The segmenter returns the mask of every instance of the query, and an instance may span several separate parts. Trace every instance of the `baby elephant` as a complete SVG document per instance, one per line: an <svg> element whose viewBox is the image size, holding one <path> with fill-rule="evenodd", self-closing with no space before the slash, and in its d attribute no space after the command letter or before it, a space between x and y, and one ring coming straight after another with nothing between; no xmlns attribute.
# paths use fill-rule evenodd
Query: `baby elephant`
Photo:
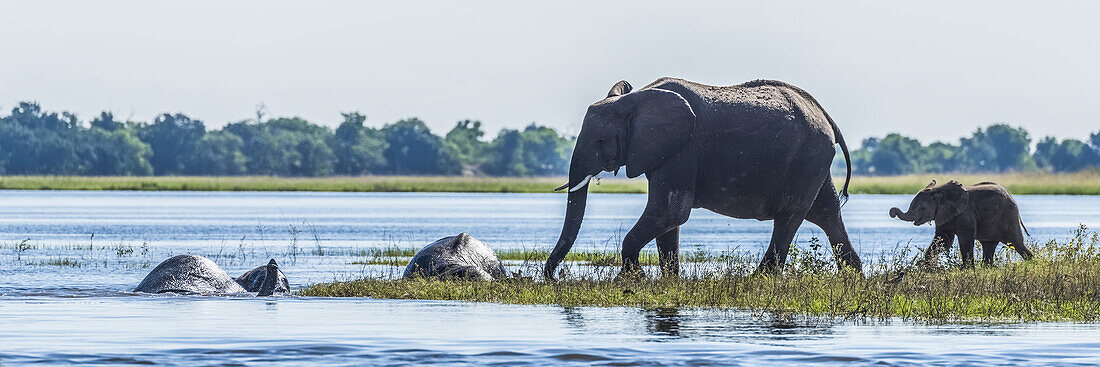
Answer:
<svg viewBox="0 0 1100 367"><path fill-rule="evenodd" d="M290 293L287 279L273 258L266 265L255 268L234 279L211 260L198 255L177 255L162 262L147 275L134 291L148 293L185 293L222 294L256 292L258 296L268 296L278 293Z"/></svg>
<svg viewBox="0 0 1100 367"><path fill-rule="evenodd" d="M505 271L502 264L494 251L484 243L465 233L440 239L426 246L416 254L408 265L404 273L403 277L451 277L489 281L505 276Z"/></svg>
<svg viewBox="0 0 1100 367"><path fill-rule="evenodd" d="M1018 206L1006 189L994 182L984 182L970 186L964 186L956 181L937 186L934 180L912 199L908 212L904 212L895 207L890 209L890 216L919 225L935 220L935 238L925 254L925 262L931 261L943 250L952 244L957 235L964 267L972 267L974 263L974 241L978 240L982 245L984 264L991 264L998 243L1004 243L1017 252L1025 259L1032 259L1032 252L1026 247L1023 235L1026 231L1020 218Z"/></svg>

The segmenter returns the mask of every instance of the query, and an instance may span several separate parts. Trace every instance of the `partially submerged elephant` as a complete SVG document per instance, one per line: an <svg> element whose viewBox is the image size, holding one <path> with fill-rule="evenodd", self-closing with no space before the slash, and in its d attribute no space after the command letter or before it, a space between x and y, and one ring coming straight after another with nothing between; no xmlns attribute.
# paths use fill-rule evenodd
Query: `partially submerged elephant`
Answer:
<svg viewBox="0 0 1100 367"><path fill-rule="evenodd" d="M204 257L196 255L177 255L162 262L147 275L134 291L148 293L185 293L222 294L256 292L258 296L268 296L278 293L289 293L289 285L287 279L273 258L266 265L255 268L234 279L214 262Z"/></svg>
<svg viewBox="0 0 1100 367"><path fill-rule="evenodd" d="M561 235L543 270L549 280L574 243L584 216L588 185L592 177L604 171L617 173L625 164L627 177L633 178L645 174L648 181L648 201L644 212L622 241L622 274L640 274L639 251L655 238L662 270L671 276L679 273L679 227L687 221L692 208L705 208L728 217L774 221L771 239L758 270L775 272L783 266L795 234L804 219L820 226L829 239L837 262L860 271L862 264L849 239L839 209L846 197L851 168L848 149L839 128L815 99L802 89L780 81L758 80L731 86L712 86L674 78L662 78L636 91L624 80L614 85L606 97L588 107L569 166L568 182L559 189L569 188L568 203ZM829 172L838 143L848 166L847 178L838 195Z"/></svg>
<svg viewBox="0 0 1100 367"><path fill-rule="evenodd" d="M963 266L969 267L974 265L974 240L981 242L983 249L983 262L990 265L993 261L994 255L998 243L1004 243L1021 255L1025 259L1031 259L1033 255L1026 246L1024 236L1026 229L1023 225L1017 204L1006 189L994 182L984 182L970 186L964 186L955 180L939 186L934 180L913 198L908 211L904 212L895 207L890 209L890 216L919 225L935 220L936 229L933 241L925 253L925 262L932 261L958 237Z"/></svg>
<svg viewBox="0 0 1100 367"><path fill-rule="evenodd" d="M493 250L484 243L465 233L459 235L442 238L428 245L421 250L412 258L405 271L403 277L449 277L488 281L505 277L505 271L501 262Z"/></svg>

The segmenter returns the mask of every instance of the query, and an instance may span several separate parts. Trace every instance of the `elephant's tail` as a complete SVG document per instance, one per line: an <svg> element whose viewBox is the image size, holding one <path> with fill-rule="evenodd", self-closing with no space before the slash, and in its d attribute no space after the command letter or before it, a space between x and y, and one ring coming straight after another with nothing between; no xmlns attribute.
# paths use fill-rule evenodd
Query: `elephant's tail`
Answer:
<svg viewBox="0 0 1100 367"><path fill-rule="evenodd" d="M813 102L822 112L830 124L833 130L834 136L842 151L846 166L846 175L844 184L839 193L840 206L844 206L850 197L849 190L848 192L852 174L852 165L849 151L840 129L825 109L814 98L804 91L798 89L803 96Z"/></svg>
<svg viewBox="0 0 1100 367"><path fill-rule="evenodd" d="M1022 221L1022 219L1020 219L1020 224L1024 231L1027 236L1031 236L1026 227Z"/></svg>
<svg viewBox="0 0 1100 367"><path fill-rule="evenodd" d="M849 195L848 191L852 173L852 165L849 150L843 137L839 129L826 112L825 114L833 128L836 139L841 148L846 164L846 175L845 182L842 189L840 191L840 205L843 206L848 201Z"/></svg>

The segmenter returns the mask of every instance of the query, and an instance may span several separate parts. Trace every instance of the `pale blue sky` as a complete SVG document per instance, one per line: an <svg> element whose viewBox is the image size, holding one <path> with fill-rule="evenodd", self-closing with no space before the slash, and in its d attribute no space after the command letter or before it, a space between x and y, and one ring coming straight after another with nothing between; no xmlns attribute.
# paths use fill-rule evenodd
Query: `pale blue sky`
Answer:
<svg viewBox="0 0 1100 367"><path fill-rule="evenodd" d="M519 128L533 121L574 133L588 104L602 97L614 82L624 78L639 87L661 76L675 76L710 84L733 84L757 78L780 79L802 87L819 99L855 146L864 137L898 131L924 140L953 139L998 120L1029 129L1035 138L1047 135L1082 138L1100 129L1096 97L1100 79L1100 6L1082 1L884 2L667 1L585 2L349 1L289 2L267 1L0 1L0 108L6 111L19 100L37 100L50 110L70 110L87 119L107 108L122 117L148 121L160 112L185 112L213 127L250 117L257 103L266 103L271 115L294 115L334 127L341 111L360 110L375 127L410 115L422 118L438 133L445 133L459 119L481 119L492 136L501 127Z"/></svg>

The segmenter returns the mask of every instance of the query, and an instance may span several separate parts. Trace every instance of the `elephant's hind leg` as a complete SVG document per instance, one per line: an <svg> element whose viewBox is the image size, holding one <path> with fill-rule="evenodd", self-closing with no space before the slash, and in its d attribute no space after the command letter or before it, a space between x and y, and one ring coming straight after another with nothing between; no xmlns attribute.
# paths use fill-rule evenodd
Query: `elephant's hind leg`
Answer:
<svg viewBox="0 0 1100 367"><path fill-rule="evenodd" d="M784 265L790 249L790 245L805 216L806 210L794 212L790 211L785 213L779 213L773 220L773 230L770 243L758 268L756 273L779 273Z"/></svg>
<svg viewBox="0 0 1100 367"><path fill-rule="evenodd" d="M757 270L758 273L763 272L779 273L784 265L792 242L797 231L813 206L824 182L829 180L828 170L822 170L820 174L803 182L817 182L822 184L809 186L793 187L786 190L789 202L784 209L776 212L773 217L773 230L770 243Z"/></svg>
<svg viewBox="0 0 1100 367"><path fill-rule="evenodd" d="M834 186L831 180L826 180L817 196L813 205L807 214L806 220L818 226L824 231L830 242L834 256L839 266L848 266L861 271L862 263L850 241L841 216L839 199L835 191Z"/></svg>
<svg viewBox="0 0 1100 367"><path fill-rule="evenodd" d="M982 261L984 265L992 265L994 261L994 257L997 246L1000 242L988 240L979 240L982 246L983 255L982 253L983 260Z"/></svg>

